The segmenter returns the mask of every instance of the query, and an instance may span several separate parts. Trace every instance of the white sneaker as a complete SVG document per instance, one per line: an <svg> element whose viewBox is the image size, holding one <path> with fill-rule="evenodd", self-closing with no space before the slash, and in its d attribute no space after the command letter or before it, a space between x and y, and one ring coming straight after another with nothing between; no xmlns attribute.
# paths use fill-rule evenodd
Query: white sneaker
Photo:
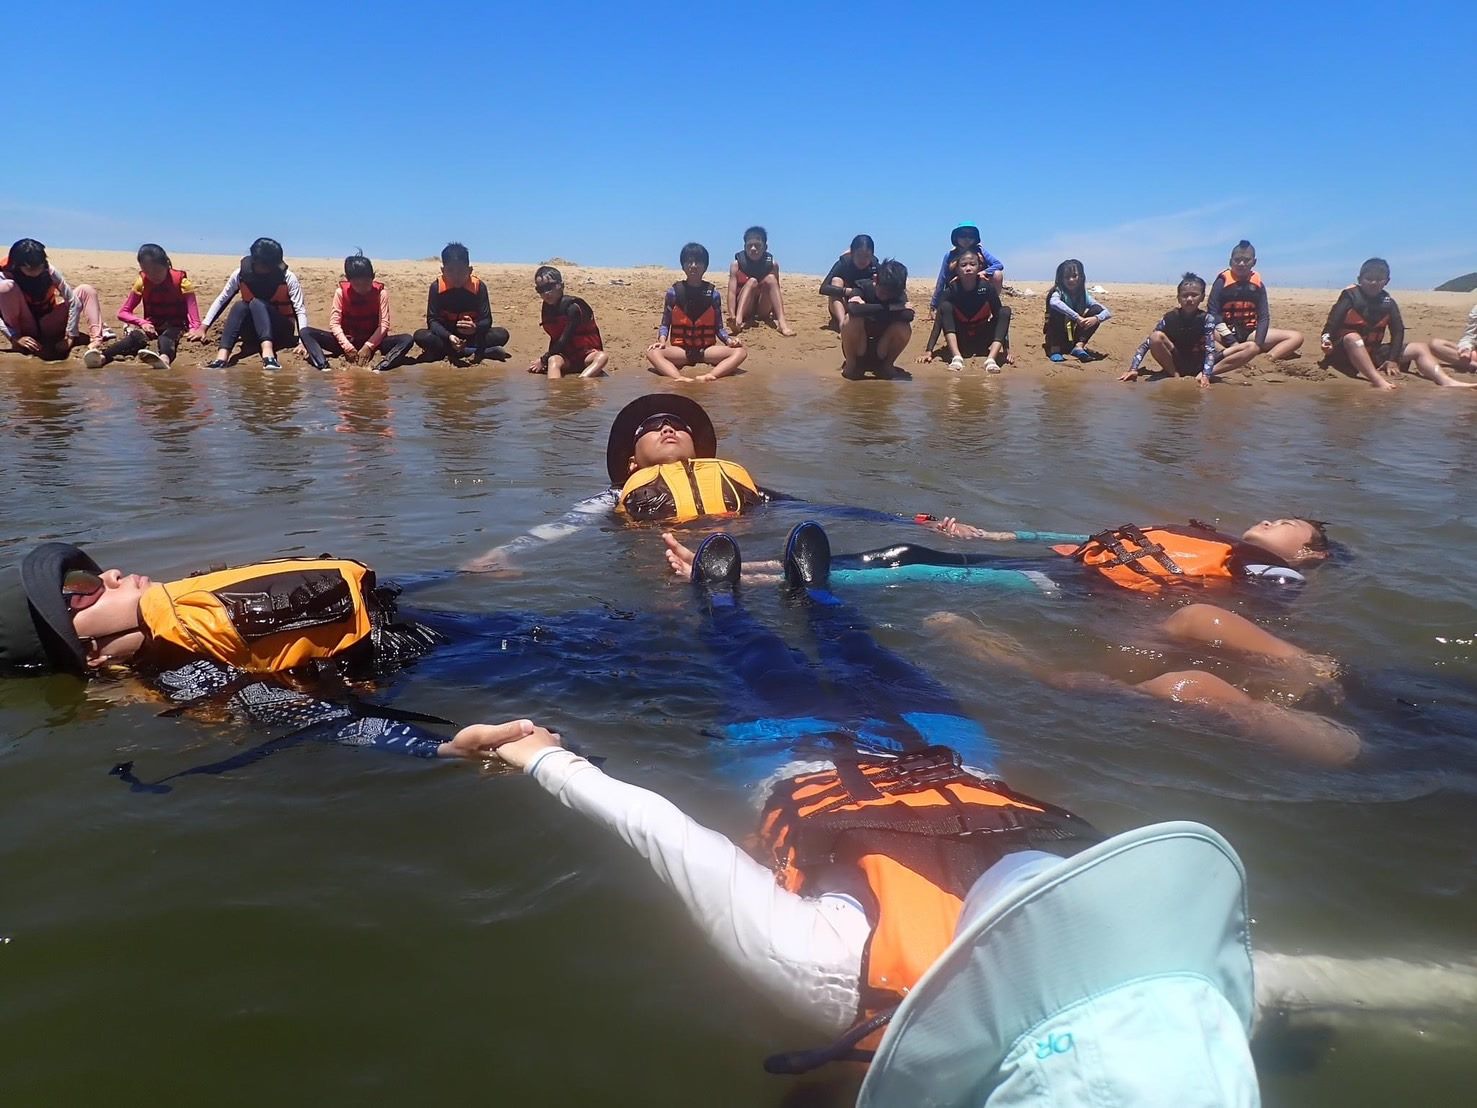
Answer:
<svg viewBox="0 0 1477 1108"><path fill-rule="evenodd" d="M965 368L964 358L957 356L952 358L949 364L949 368L952 370L959 371Z"/></svg>
<svg viewBox="0 0 1477 1108"><path fill-rule="evenodd" d="M138 355L139 359L151 368L158 370L169 369L171 365L170 360L154 350L145 348Z"/></svg>
<svg viewBox="0 0 1477 1108"><path fill-rule="evenodd" d="M101 350L96 348L88 348L83 356L83 362L86 367L90 369L98 369L103 367L106 363L106 359Z"/></svg>
<svg viewBox="0 0 1477 1108"><path fill-rule="evenodd" d="M992 358L987 358L984 363L984 368L987 373L995 374L1001 372L1001 366Z"/></svg>

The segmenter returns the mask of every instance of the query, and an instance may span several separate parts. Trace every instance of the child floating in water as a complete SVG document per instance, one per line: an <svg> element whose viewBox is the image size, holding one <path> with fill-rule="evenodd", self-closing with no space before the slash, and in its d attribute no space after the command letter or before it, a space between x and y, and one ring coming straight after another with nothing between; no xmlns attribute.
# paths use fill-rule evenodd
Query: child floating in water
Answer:
<svg viewBox="0 0 1477 1108"><path fill-rule="evenodd" d="M730 267L729 293L732 312L731 326L734 331L742 331L751 321L772 320L782 336L794 337L795 333L785 318L779 266L768 249L766 228L755 225L744 231L744 249L735 255Z"/></svg>
<svg viewBox="0 0 1477 1108"><path fill-rule="evenodd" d="M1162 369L1162 376L1196 376L1201 387L1209 387L1213 367L1219 354L1208 314L1201 307L1206 295L1206 282L1196 274L1187 271L1177 287L1178 307L1161 318L1137 350L1127 371L1119 380L1131 382L1140 377L1140 367L1150 353Z"/></svg>
<svg viewBox="0 0 1477 1108"><path fill-rule="evenodd" d="M585 378L604 376L608 358L599 329L589 304L581 298L566 295L562 275L557 268L545 265L535 271L534 288L541 300L541 325L551 338L548 350L528 366L529 373L547 373L551 380L571 375Z"/></svg>
<svg viewBox="0 0 1477 1108"><path fill-rule="evenodd" d="M84 319L88 326L90 350L99 347L104 337L99 299L90 285L69 286L60 271L50 265L44 244L26 237L14 243L6 257L0 259L0 329L14 351L48 360L63 360L80 340L79 323Z"/></svg>
<svg viewBox="0 0 1477 1108"><path fill-rule="evenodd" d="M1274 361L1295 357L1305 338L1300 332L1270 328L1270 313L1266 286L1255 268L1257 259L1254 247L1246 240L1242 240L1232 249L1228 268L1218 275L1212 284L1207 309L1211 324L1225 349L1215 371L1222 374L1244 367L1261 353L1268 353Z"/></svg>
<svg viewBox="0 0 1477 1108"><path fill-rule="evenodd" d="M937 301L937 317L925 351L917 360L921 363L932 362L936 355L935 344L942 329L952 370L963 370L965 357L985 356L984 369L990 373L1000 373L1000 362L1008 357L1011 309L1003 306L994 285L982 277L984 260L979 251L960 250L956 263L956 273Z"/></svg>
<svg viewBox="0 0 1477 1108"><path fill-rule="evenodd" d="M98 369L113 359L136 355L151 368L168 369L175 358L181 337L193 342L202 341L204 337L194 285L184 270L175 269L167 253L158 244L146 243L136 253L140 273L116 316L128 326L123 337L98 349L90 349L84 356L84 365Z"/></svg>
<svg viewBox="0 0 1477 1108"><path fill-rule="evenodd" d="M202 330L207 330L239 292L241 300L229 314L215 358L205 368L224 368L229 363L233 349L239 339L244 350L255 344L259 349L264 370L282 369L277 353L280 348L297 343L295 352L307 358L318 370L327 367L322 352L308 332L308 319L304 296L298 278L284 262L282 246L273 239L262 237L254 241L247 256L242 258L238 271L233 272L211 306L202 324Z"/></svg>
<svg viewBox="0 0 1477 1108"><path fill-rule="evenodd" d="M699 243L689 242L682 248L679 258L685 277L667 290L657 340L647 348L646 357L651 366L661 375L685 383L692 381L708 382L730 375L744 362L747 354L743 341L725 328L720 292L704 278L710 259L707 249ZM684 366L713 366L710 371L691 378L684 377L681 370Z"/></svg>
<svg viewBox="0 0 1477 1108"><path fill-rule="evenodd" d="M308 328L304 333L312 338L328 357L339 351L351 364L369 366L377 354L384 354L375 370L383 373L399 364L414 341L410 333L392 334L389 293L376 278L371 260L360 252L345 259L343 279L335 291L329 329Z"/></svg>
<svg viewBox="0 0 1477 1108"><path fill-rule="evenodd" d="M1344 289L1329 314L1320 342L1325 354L1323 363L1347 373L1357 373L1378 389L1387 390L1397 387L1385 377L1398 376L1404 356L1404 325L1397 303L1384 290L1390 279L1389 263L1380 258L1370 258L1361 265L1357 284Z"/></svg>
<svg viewBox="0 0 1477 1108"><path fill-rule="evenodd" d="M1053 287L1048 297L1044 323L1045 347L1051 362L1064 362L1066 351L1082 362L1097 360L1103 356L1088 350L1087 344L1103 323L1112 318L1111 310L1096 301L1087 289L1083 264L1078 259L1067 259L1058 266Z"/></svg>

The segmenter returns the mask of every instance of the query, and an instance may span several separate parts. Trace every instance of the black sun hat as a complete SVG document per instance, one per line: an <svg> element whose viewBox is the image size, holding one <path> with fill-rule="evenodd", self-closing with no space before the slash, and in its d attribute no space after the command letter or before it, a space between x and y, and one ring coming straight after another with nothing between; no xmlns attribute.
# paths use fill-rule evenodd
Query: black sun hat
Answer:
<svg viewBox="0 0 1477 1108"><path fill-rule="evenodd" d="M716 458L717 438L712 421L700 404L689 398L673 393L656 393L641 396L626 405L618 414L612 424L607 447L607 470L612 486L621 487L629 477L629 464L633 456L638 427L650 417L669 413L685 422L692 433L696 458Z"/></svg>
<svg viewBox="0 0 1477 1108"><path fill-rule="evenodd" d="M85 672L86 650L73 628L71 614L61 591L63 578L68 571L79 569L101 574L98 564L80 548L66 543L45 543L33 549L17 564L0 569L0 671L56 669Z"/></svg>

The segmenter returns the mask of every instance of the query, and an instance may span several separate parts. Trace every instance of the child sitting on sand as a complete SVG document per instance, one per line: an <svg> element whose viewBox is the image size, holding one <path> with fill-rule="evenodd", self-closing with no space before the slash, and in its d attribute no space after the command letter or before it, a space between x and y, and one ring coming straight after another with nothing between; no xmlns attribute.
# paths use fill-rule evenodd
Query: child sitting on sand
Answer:
<svg viewBox="0 0 1477 1108"><path fill-rule="evenodd" d="M860 280L876 278L877 262L874 242L871 236L859 233L853 239L849 250L841 255L821 282L819 293L830 298L828 309L830 318L827 324L840 333L847 319L846 301Z"/></svg>
<svg viewBox="0 0 1477 1108"><path fill-rule="evenodd" d="M1261 353L1268 353L1274 361L1295 357L1305 338L1300 332L1270 328L1270 314L1266 286L1255 268L1257 257L1252 244L1243 239L1232 249L1228 269L1219 274L1212 284L1207 311L1219 342L1226 348L1216 368L1216 373L1223 374L1245 366Z"/></svg>
<svg viewBox="0 0 1477 1108"><path fill-rule="evenodd" d="M473 272L467 247L459 242L447 243L441 253L441 277L429 285L426 319L427 327L415 332L414 340L423 352L422 361L435 361L445 358L460 367L468 353L472 353L472 364L480 364L485 357L506 361L509 356L504 348L510 337L507 329L494 326L487 287Z"/></svg>
<svg viewBox="0 0 1477 1108"><path fill-rule="evenodd" d="M284 262L282 246L273 239L262 237L253 242L237 271L233 272L206 314L200 329L207 330L239 292L242 302L233 307L227 319L215 358L206 364L205 368L224 368L230 361L233 348L239 339L243 352L253 344L259 348L263 369L276 370L282 368L276 351L297 341L295 352L307 358L318 370L327 367L322 351L308 333L308 319L303 292L297 277Z"/></svg>
<svg viewBox="0 0 1477 1108"><path fill-rule="evenodd" d="M1397 386L1384 378L1399 375L1403 359L1405 329L1398 306L1385 290L1390 278L1389 263L1380 258L1370 258L1361 265L1357 284L1344 289L1329 314L1320 340L1325 356L1321 364L1349 373L1357 373L1378 389L1387 390Z"/></svg>
<svg viewBox="0 0 1477 1108"><path fill-rule="evenodd" d="M887 259L878 264L876 280L861 278L846 303L848 316L841 335L843 358L842 376L850 380L861 379L869 370L881 379L910 378L910 374L895 364L911 337L911 326L915 313L907 298L906 286L908 271L902 263L892 259Z"/></svg>
<svg viewBox="0 0 1477 1108"><path fill-rule="evenodd" d="M1215 359L1219 356L1208 314L1200 307L1206 296L1206 282L1195 273L1185 272L1177 288L1178 307L1164 315L1141 344L1120 380L1131 382L1137 379L1146 355L1151 354L1163 372L1157 376L1196 376L1201 387L1209 387Z"/></svg>
<svg viewBox="0 0 1477 1108"><path fill-rule="evenodd" d="M158 244L145 243L136 252L139 274L116 316L127 326L122 337L99 348L89 349L83 357L87 368L99 368L117 358L137 355L141 361L155 369L168 369L175 358L181 338L196 342L204 339L194 286L185 270L175 269L167 253Z"/></svg>
<svg viewBox="0 0 1477 1108"><path fill-rule="evenodd" d="M589 304L581 298L566 296L562 275L557 268L544 264L534 275L534 287L541 300L541 325L550 337L549 350L528 366L529 373L546 373L551 380L571 375L586 378L604 376L608 358L599 329Z"/></svg>
<svg viewBox="0 0 1477 1108"><path fill-rule="evenodd" d="M1477 371L1477 305L1468 314L1466 330L1456 344L1447 339L1435 338L1426 343L1409 343L1404 350L1409 364L1413 364L1421 375L1441 386L1465 388L1477 387L1477 382L1457 381L1444 371L1443 366L1466 372Z"/></svg>
<svg viewBox="0 0 1477 1108"><path fill-rule="evenodd" d="M977 250L961 250L956 260L956 272L937 302L937 316L924 353L916 359L921 363L932 362L936 356L935 344L942 329L952 370L963 370L965 357L985 355L984 369L989 373L1000 373L1000 362L1008 357L1011 308L1003 306L995 286L983 277L984 257Z"/></svg>
<svg viewBox="0 0 1477 1108"><path fill-rule="evenodd" d="M731 334L724 325L721 295L713 285L703 279L709 264L709 252L701 244L689 242L681 250L679 258L685 277L666 291L658 338L646 351L647 360L659 374L680 381L711 381L733 374L745 359L747 352L741 339ZM683 366L712 365L711 371L689 379L680 373Z"/></svg>
<svg viewBox="0 0 1477 1108"><path fill-rule="evenodd" d="M930 302L930 308L936 310L948 283L957 273L957 262L962 253L969 251L977 253L982 262L982 273L984 280L993 285L998 295L1003 288L1003 263L980 245L981 237L978 228L970 223L956 227L951 233L951 248L944 256Z"/></svg>
<svg viewBox="0 0 1477 1108"><path fill-rule="evenodd" d="M1102 324L1112 318L1110 310L1095 300L1087 288L1083 263L1076 259L1066 259L1057 268L1053 287L1048 297L1044 322L1045 347L1051 362L1065 362L1065 351L1084 363L1105 356L1088 350L1087 344Z"/></svg>
<svg viewBox="0 0 1477 1108"><path fill-rule="evenodd" d="M345 259L343 279L335 291L328 330L310 327L304 330L329 358L339 352L352 364L369 366L377 354L384 353L376 368L377 373L388 371L400 363L412 344L413 337L408 333L392 334L389 293L376 278L371 260L359 252Z"/></svg>
<svg viewBox="0 0 1477 1108"><path fill-rule="evenodd" d="M744 231L744 249L735 255L730 267L729 293L732 312L731 327L735 332L742 331L751 321L772 320L782 336L793 338L795 334L785 317L778 264L768 250L766 229L756 225Z"/></svg>
<svg viewBox="0 0 1477 1108"><path fill-rule="evenodd" d="M60 271L50 265L44 245L35 239L25 238L15 242L0 263L0 330L9 341L12 350L47 360L63 360L80 340L79 324L84 318L88 326L90 350L99 347L104 337L99 299L90 285L69 286Z"/></svg>

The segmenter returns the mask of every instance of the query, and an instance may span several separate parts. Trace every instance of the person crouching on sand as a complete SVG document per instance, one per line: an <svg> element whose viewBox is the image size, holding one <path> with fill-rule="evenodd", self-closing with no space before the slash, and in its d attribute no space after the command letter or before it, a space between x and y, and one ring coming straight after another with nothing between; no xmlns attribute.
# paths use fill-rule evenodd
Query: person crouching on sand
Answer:
<svg viewBox="0 0 1477 1108"><path fill-rule="evenodd" d="M912 375L895 364L911 338L911 328L915 313L907 298L907 268L896 259L887 259L879 263L875 280L861 278L846 301L847 318L841 333L843 360L842 376L850 380L860 379L869 371L881 379L908 378Z"/></svg>
<svg viewBox="0 0 1477 1108"><path fill-rule="evenodd" d="M50 265L44 244L26 237L14 243L6 257L0 260L0 329L15 352L35 356L45 360L63 360L80 340L79 323L87 322L90 349L98 348L104 337L99 299L90 285L70 286L58 269Z"/></svg>

